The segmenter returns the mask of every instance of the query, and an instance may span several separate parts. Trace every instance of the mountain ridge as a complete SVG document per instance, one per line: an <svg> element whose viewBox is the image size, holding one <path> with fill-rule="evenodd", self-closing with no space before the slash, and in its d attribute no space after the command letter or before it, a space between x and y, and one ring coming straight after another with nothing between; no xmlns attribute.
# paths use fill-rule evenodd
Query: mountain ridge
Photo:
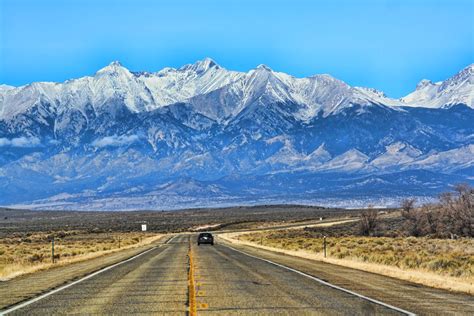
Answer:
<svg viewBox="0 0 474 316"><path fill-rule="evenodd" d="M472 64L442 83L423 82L409 99L404 101L387 98L383 92L370 88L352 87L328 74L297 78L262 65L245 73L226 70L210 58L177 68L165 68L156 72L131 72L116 61L97 71L95 75L58 83L37 83L15 88L0 85L0 192L0 205L37 205L41 208L63 208L124 209L151 208L223 204L239 201L262 203L274 201L321 203L325 195L332 204L338 198L348 205L379 199L388 205L412 193L428 199L457 182L474 182L474 120ZM428 96L427 107L420 107L417 100Z"/></svg>
<svg viewBox="0 0 474 316"><path fill-rule="evenodd" d="M165 68L156 72L131 72L119 62L115 61L97 71L94 76L88 76L59 83L51 82L38 82L18 87L2 85L0 89L0 99L4 105L0 113L0 119L9 118L34 105L38 98L44 98L49 101L56 100L65 103L65 97L80 97L73 94L79 89L89 94L92 103L104 103L105 99L113 97L111 89L122 90L120 95L125 99L128 107L135 112L149 111L179 102L185 102L194 97L208 93L243 80L251 81L256 74L260 74L258 79L264 83L279 81L285 91L273 91L277 99L284 92L295 101L310 106L309 112L316 112L326 107L329 114L339 106L346 106L348 102L360 104L364 102L369 103L382 104L393 107L399 106L436 107L463 103L473 109L474 63L468 66L452 77L435 84L423 79L417 86L417 90L400 99L390 99L381 91L372 88L352 87L340 80L325 74L299 78L280 72L275 72L265 65L260 65L246 73L227 70L208 57L193 64L187 64L177 69ZM463 89L461 97L454 97L448 92L460 90L456 85L461 85ZM330 90L333 99L325 100L324 89ZM307 118L310 114L301 114ZM105 93L100 96L100 90ZM107 80L100 80L105 76Z"/></svg>

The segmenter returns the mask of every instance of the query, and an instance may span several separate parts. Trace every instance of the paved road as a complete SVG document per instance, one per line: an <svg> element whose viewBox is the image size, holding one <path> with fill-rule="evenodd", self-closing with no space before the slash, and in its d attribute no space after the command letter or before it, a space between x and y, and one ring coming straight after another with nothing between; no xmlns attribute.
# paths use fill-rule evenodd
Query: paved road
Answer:
<svg viewBox="0 0 474 316"><path fill-rule="evenodd" d="M247 256L223 245L210 246L206 245L198 246L192 243L197 309L198 314L242 315L246 314L271 315L359 315L381 314L389 315L398 313L387 308L321 284L304 276L258 259ZM189 299L188 269L189 235L179 235L166 244L160 246L136 258L44 298L15 311L11 314L26 315L95 314L149 314L184 315L188 311Z"/></svg>
<svg viewBox="0 0 474 316"><path fill-rule="evenodd" d="M76 280L87 275L90 275L96 271L125 260L143 252L156 246L167 242L171 237L166 235L161 238L149 244L145 244L96 257L86 260L64 265L58 265L49 269L40 271L30 274L25 274L6 281L0 281L0 311L14 304L37 296L68 283L72 280Z"/></svg>
<svg viewBox="0 0 474 316"><path fill-rule="evenodd" d="M420 315L474 315L474 296L467 294L450 292L445 290L433 288L402 280L364 271L356 270L351 268L303 258L294 256L286 255L249 246L232 244L231 246L248 254L293 268L326 281L330 283L391 305L396 306Z"/></svg>
<svg viewBox="0 0 474 316"><path fill-rule="evenodd" d="M258 259L247 256L222 245L209 246L203 245L198 247L193 245L196 263L195 274L197 289L198 314L241 315L245 314L274 315L367 315L376 314L390 315L398 313L386 308L324 285L304 276Z"/></svg>
<svg viewBox="0 0 474 316"><path fill-rule="evenodd" d="M13 315L49 315L80 314L92 315L115 314L130 315L142 313L149 314L185 314L187 310L187 262L188 236L179 236L168 243L154 249L139 257L47 297L14 312Z"/></svg>

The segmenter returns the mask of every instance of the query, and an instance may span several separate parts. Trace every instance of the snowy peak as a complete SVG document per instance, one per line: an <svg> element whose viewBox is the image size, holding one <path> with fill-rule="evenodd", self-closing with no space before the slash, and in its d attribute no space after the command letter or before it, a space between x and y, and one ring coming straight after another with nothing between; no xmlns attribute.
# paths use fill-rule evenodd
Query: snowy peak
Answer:
<svg viewBox="0 0 474 316"><path fill-rule="evenodd" d="M122 67L123 67L123 66L120 61L115 60L117 61L112 61L107 67L117 68Z"/></svg>
<svg viewBox="0 0 474 316"><path fill-rule="evenodd" d="M192 64L185 65L177 69L168 67L156 72L131 72L119 62L115 61L96 72L94 76L81 78L59 83L40 82L17 88L4 85L0 86L0 119L11 118L27 111L40 103L50 103L60 112L73 108L81 110L86 106L92 105L94 109L100 110L104 104L114 104L121 100L133 112L151 111L180 102L191 103L199 113L221 122L237 115L247 107L253 105L265 106L278 103L291 103L292 106L282 110L300 121L309 121L321 113L325 116L335 114L356 104L365 108L378 105L391 107L402 106L417 106L433 108L440 108L462 103L474 108L474 64L470 65L446 81L434 83L428 80L422 80L415 91L400 100L389 99L382 91L361 87L352 87L344 82L326 74L297 78L282 72L277 72L262 64L247 72L230 71L220 66L210 58L205 58Z"/></svg>
<svg viewBox="0 0 474 316"><path fill-rule="evenodd" d="M126 68L118 61L113 61L113 62L97 71L96 75L109 74L126 73L130 73L130 71Z"/></svg>
<svg viewBox="0 0 474 316"><path fill-rule="evenodd" d="M248 89L253 90L260 90L265 87L269 84L274 85L283 85L283 83L276 77L274 72L268 67L264 65L259 65L258 67L248 73L245 85L246 85Z"/></svg>
<svg viewBox="0 0 474 316"><path fill-rule="evenodd" d="M200 60L198 61L193 64L188 64L180 68L179 70L183 71L187 71L189 70L193 71L197 73L203 73L207 71L212 68L220 69L221 68L213 59L209 58L204 58L206 59Z"/></svg>
<svg viewBox="0 0 474 316"><path fill-rule="evenodd" d="M200 65L206 69L208 69L212 67L216 67L219 68L220 66L212 59L207 57L207 58L204 59L198 62Z"/></svg>
<svg viewBox="0 0 474 316"><path fill-rule="evenodd" d="M266 65L262 64L261 64L257 66L256 69L257 70L259 71L272 72L272 69Z"/></svg>
<svg viewBox="0 0 474 316"><path fill-rule="evenodd" d="M426 87L433 85L434 85L432 81L425 79L423 79L417 84L416 89L416 90L420 90L425 88Z"/></svg>
<svg viewBox="0 0 474 316"><path fill-rule="evenodd" d="M302 121L309 121L321 112L326 116L337 113L352 105L371 106L380 104L387 105L397 104L401 102L387 98L383 92L374 89L360 88L353 88L344 82L326 74L319 75L303 78L297 78L284 73L274 71L266 65L259 65L254 69L240 75L237 80L217 90L209 92L209 95L194 96L191 102L196 110L200 113L218 121L228 121L230 115L234 117L251 105L255 111L257 106L267 108L272 111L269 105L280 104L291 104L293 105L281 110L288 115L293 115L295 119Z"/></svg>
<svg viewBox="0 0 474 316"><path fill-rule="evenodd" d="M400 100L404 103L403 105L433 108L443 108L458 104L464 104L474 109L474 64L471 64L452 77L444 81L435 83L425 79L419 82L414 91Z"/></svg>

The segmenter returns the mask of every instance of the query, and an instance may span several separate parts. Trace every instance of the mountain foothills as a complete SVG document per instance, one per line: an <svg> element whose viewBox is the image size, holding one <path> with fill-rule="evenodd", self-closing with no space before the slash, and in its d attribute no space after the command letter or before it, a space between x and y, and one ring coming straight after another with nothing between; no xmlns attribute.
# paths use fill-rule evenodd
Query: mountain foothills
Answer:
<svg viewBox="0 0 474 316"><path fill-rule="evenodd" d="M177 69L167 68L157 72L131 72L116 61L98 71L94 76L70 80L63 83L40 82L18 87L0 85L0 204L55 209L157 209L261 203L314 203L326 205L357 206L369 203L389 205L408 195L428 200L458 182L474 183L474 64L443 82L421 81L413 92L397 101L374 89L354 87L328 75L296 78L261 65L247 73L226 70L209 58Z"/></svg>

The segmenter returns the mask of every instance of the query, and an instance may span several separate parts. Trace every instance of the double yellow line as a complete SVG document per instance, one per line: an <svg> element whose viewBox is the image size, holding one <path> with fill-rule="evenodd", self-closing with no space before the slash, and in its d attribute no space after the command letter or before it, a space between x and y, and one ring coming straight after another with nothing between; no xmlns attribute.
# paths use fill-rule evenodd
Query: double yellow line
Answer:
<svg viewBox="0 0 474 316"><path fill-rule="evenodd" d="M197 315L196 296L195 288L194 271L194 262L192 249L191 244L191 237L189 240L188 258L189 262L188 275L188 296L189 316L193 316Z"/></svg>

